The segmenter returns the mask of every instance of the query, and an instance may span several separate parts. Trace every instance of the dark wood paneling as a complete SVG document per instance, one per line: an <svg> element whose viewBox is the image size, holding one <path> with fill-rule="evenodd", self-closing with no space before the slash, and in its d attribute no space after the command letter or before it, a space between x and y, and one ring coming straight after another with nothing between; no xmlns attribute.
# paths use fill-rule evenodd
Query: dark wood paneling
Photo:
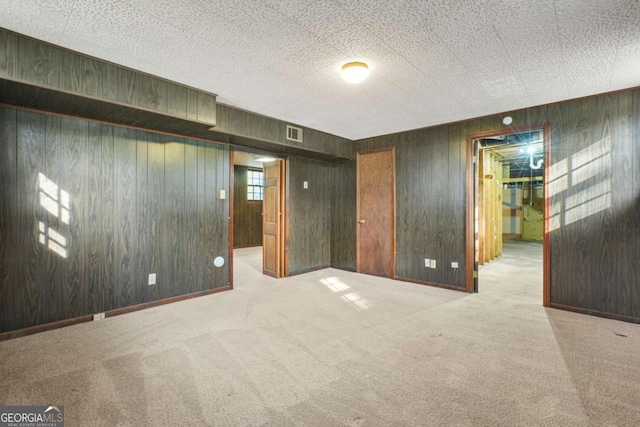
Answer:
<svg viewBox="0 0 640 427"><path fill-rule="evenodd" d="M46 277L55 277L55 280L45 282L41 301L39 309L43 316L42 322L49 322L57 320L68 305L63 301L65 288L58 285L66 282L66 258L51 250L44 250ZM61 153L62 139L61 117L47 116L45 133L46 137L45 150L45 167L42 172L46 177L60 187L63 169L60 163L63 157ZM42 211L42 217L38 219L44 224L46 230L43 235L45 239L45 248L48 243L48 229L55 230L67 239L69 238L69 225L64 223L59 217ZM55 196L60 197L59 190Z"/></svg>
<svg viewBox="0 0 640 427"><path fill-rule="evenodd" d="M114 127L114 212L116 220L116 236L114 248L115 257L114 262L115 273L114 278L114 299L110 307L123 307L135 303L133 289L136 277L134 261L137 253L136 180L136 156L137 152L136 131L132 129Z"/></svg>
<svg viewBox="0 0 640 427"><path fill-rule="evenodd" d="M112 64L52 45L0 29L4 43L0 58L0 102L14 105L138 127L256 148L283 154L326 160L344 160L356 157L352 141L309 128L304 128L304 143L286 140L286 122L257 114L217 104L215 95ZM208 129L216 125L215 131Z"/></svg>
<svg viewBox="0 0 640 427"><path fill-rule="evenodd" d="M227 286L229 279L228 263L224 268L213 268L213 258L221 254L228 262L229 219L228 199L219 199L220 189L229 194L229 147L70 118L6 108L0 108L1 137L0 234L3 238L0 253L0 280L2 296L0 307L0 333L71 319L175 296L196 293ZM40 187L41 175L52 184L44 187L51 202L41 204ZM147 286L148 273L158 273L158 285ZM44 229L42 244L39 237L41 221ZM63 206L69 213L69 221L63 213ZM206 233L202 233L201 224L206 224ZM56 239L57 247L48 243Z"/></svg>
<svg viewBox="0 0 640 427"><path fill-rule="evenodd" d="M186 88L186 115L187 119L196 121L198 118L198 91L191 88Z"/></svg>
<svg viewBox="0 0 640 427"><path fill-rule="evenodd" d="M217 104L216 131L220 133L232 135L231 140L233 144L242 145L284 154L291 154L296 156L311 157L323 160L344 159L355 159L354 145L352 141L312 129L303 128L303 143L286 140L286 127L288 123L283 121L242 110L235 109L225 105Z"/></svg>
<svg viewBox="0 0 640 427"><path fill-rule="evenodd" d="M199 238L194 244L197 249L199 260L206 253L208 246L208 233L209 231L207 218L201 214L206 212L207 199L206 196L209 189L206 177L207 154L208 150L203 142L198 145L198 164L197 169L198 175L197 198L197 210L198 214L197 231ZM209 280L208 271L209 271L207 263L200 261L198 264L198 282L201 286L206 287Z"/></svg>
<svg viewBox="0 0 640 427"><path fill-rule="evenodd" d="M626 211L635 226L628 230L630 237L634 243L634 249L627 254L631 258L629 264L622 264L624 260L618 261L623 265L619 268L623 268L632 279L629 292L631 301L629 311L635 317L640 318L640 292L637 278L640 277L640 225L640 196L640 158L640 144L637 143L640 138L640 89L632 92L633 101L631 115L624 115L627 117L631 116L632 132L633 150L631 154L632 158L632 174L627 178L633 183L632 188L632 201L627 208Z"/></svg>
<svg viewBox="0 0 640 427"><path fill-rule="evenodd" d="M148 178L149 170L148 164L149 158L148 141L147 143L148 134L143 131L137 131L136 138L136 210L137 228L136 232L137 242L137 255L135 261L135 268L136 268L134 293L133 300L140 302L145 302L149 300L146 297L148 285L148 275L150 271L150 261L149 238L152 225L150 221L150 215L149 182Z"/></svg>
<svg viewBox="0 0 640 427"><path fill-rule="evenodd" d="M143 108L163 113L167 113L167 82L147 75L137 74L138 101L137 105Z"/></svg>
<svg viewBox="0 0 640 427"><path fill-rule="evenodd" d="M549 165L556 175L564 173L567 184L566 188L550 196L550 215L558 215L555 228L550 230L550 297L552 306L571 307L593 314L614 315L624 319L640 319L640 286L636 278L640 275L640 216L639 212L640 150L637 143L640 109L640 90L636 89L539 107L530 108L510 113L518 127L550 122ZM398 251L397 274L405 279L463 288L465 274L472 266L465 263L465 192L464 168L467 151L466 135L503 128L502 114L462 122L356 141L357 151L395 145L397 156L398 221L397 225ZM420 268L424 258L435 258L438 264L437 270ZM458 261L459 270L450 269L450 261ZM570 212L577 199L578 209Z"/></svg>
<svg viewBox="0 0 640 427"><path fill-rule="evenodd" d="M62 75L62 89L72 92L95 97L101 97L103 92L102 84L103 80L102 71L103 70L102 63L92 60L84 56L78 55L70 51L64 50L62 57L62 67L65 71Z"/></svg>
<svg viewBox="0 0 640 427"><path fill-rule="evenodd" d="M211 232L208 236L210 244L210 250L211 256L205 260L212 270L211 276L216 283L223 281L225 285L229 284L229 264L228 260L229 250L229 188L229 147L222 146L218 146L213 149L207 150L207 167L206 174L208 183L212 184L207 191L206 197L210 211L209 215L209 220ZM214 267L213 262L216 257L222 257L225 264L221 267ZM220 195L221 190L225 190L225 198L221 200ZM221 217L224 221L214 220Z"/></svg>
<svg viewBox="0 0 640 427"><path fill-rule="evenodd" d="M62 67L61 69L63 51L60 49L47 44L37 42L33 40L20 37L18 39L18 67L16 77L22 80L41 85L52 87L61 87L62 79Z"/></svg>
<svg viewBox="0 0 640 427"><path fill-rule="evenodd" d="M433 141L432 148L432 158L445 160L442 164L434 161L431 164L431 181L429 187L432 191L431 200L435 205L434 213L431 223L431 230L428 236L430 243L430 258L436 260L437 269L431 269L433 281L437 283L446 283L449 278L448 272L452 270L449 255L455 247L445 233L452 228L452 218L448 205L453 197L454 182L461 182L461 178L452 181L449 166L452 161L449 157L449 127L440 127L435 129L431 137ZM456 175L460 178L464 175Z"/></svg>
<svg viewBox="0 0 640 427"><path fill-rule="evenodd" d="M467 126L463 123L455 123L448 128L448 147L449 151L448 176L462 177L462 179L449 180L449 189L447 202L442 204L449 207L450 212L445 211L449 218L443 230L444 235L445 247L443 263L444 271L443 283L453 283L458 284L465 283L466 262L465 257L458 258L458 254L464 253L466 241L465 234L460 231L465 229L465 218L461 215L451 215L451 212L464 212L466 205L465 195L467 190L464 179L466 169L467 151L471 147L466 147L466 143L462 145L457 142L466 140ZM458 262L459 268L455 269L449 268L452 262ZM469 268L473 268L472 264Z"/></svg>
<svg viewBox="0 0 640 427"><path fill-rule="evenodd" d="M102 243L102 236L104 231L102 199L102 125L94 122L88 122L87 165L86 212L86 238L85 242L87 274L86 293L91 297L86 303L88 313L96 313L100 311L100 307L96 305L96 294L100 295L100 291L104 278L104 272L103 263L106 255Z"/></svg>
<svg viewBox="0 0 640 427"><path fill-rule="evenodd" d="M184 255L183 237L181 233L185 228L184 220L185 208L184 198L185 192L185 146L183 142L177 142L173 139L169 139L165 144L165 196L162 210L164 218L162 234L164 251L163 255L162 282L160 289L164 291L163 298L171 297L189 292L185 282L182 263Z"/></svg>
<svg viewBox="0 0 640 427"><path fill-rule="evenodd" d="M0 108L0 243L0 293L0 331L20 328L19 319L21 306L16 302L21 284L17 279L17 268L20 261L15 251L19 243L19 219L14 210L18 203L17 184L18 177L17 172L17 113L14 109Z"/></svg>
<svg viewBox="0 0 640 427"><path fill-rule="evenodd" d="M207 123L216 124L216 106L215 97L211 95L202 92L198 92L197 99L198 103L197 118L198 121Z"/></svg>
<svg viewBox="0 0 640 427"><path fill-rule="evenodd" d="M17 163L17 202L12 213L17 217L18 246L10 249L19 261L16 278L16 283L11 286L16 294L8 299L16 304L16 320L18 328L29 326L41 323L46 315L39 310L43 296L42 288L45 280L44 247L39 241L39 220L46 223L49 213L40 205L39 188L39 176L45 167L45 163L46 119L44 115L19 111L17 119L17 134L18 138Z"/></svg>
<svg viewBox="0 0 640 427"><path fill-rule="evenodd" d="M119 73L119 67L109 63L104 63L102 67L102 93L99 98L109 101L118 101Z"/></svg>
<svg viewBox="0 0 640 427"><path fill-rule="evenodd" d="M148 284L148 274L156 274L157 285L145 285L144 290L145 295L144 302L153 301L167 296L159 290L164 286L164 278L162 274L163 258L163 244L162 235L164 223L164 215L162 211L164 203L165 191L164 169L165 159L165 152L162 135L154 134L148 134L148 168L147 207L146 214L147 218L148 244L147 251L148 261L144 284Z"/></svg>
<svg viewBox="0 0 640 427"><path fill-rule="evenodd" d="M247 172L248 168L245 166L234 166L234 228L233 232L234 236L234 247L238 248L241 247L258 246L262 245L262 202L247 202Z"/></svg>
<svg viewBox="0 0 640 427"><path fill-rule="evenodd" d="M115 189L114 126L102 125L102 138L101 179L101 203L99 208L102 219L102 232L100 237L102 253L99 261L102 280L92 296L95 313L102 312L111 307L112 302L115 298L114 294L115 272L114 266L116 257L115 248L116 236L115 200L116 196Z"/></svg>
<svg viewBox="0 0 640 427"><path fill-rule="evenodd" d="M206 184L204 198L205 228L205 232L203 235L208 237L212 242L216 240L217 224L208 219L214 216L216 211L215 192L217 187L214 183L217 175L217 168L218 166L216 161L217 153L208 149L205 153L205 180ZM204 250L203 257L204 274L205 278L213 278L215 273L215 268L213 264L213 259L217 256L214 249L214 245L205 243L203 246Z"/></svg>
<svg viewBox="0 0 640 427"><path fill-rule="evenodd" d="M300 270L306 270L320 266L330 265L331 259L330 247L331 243L331 192L333 188L333 169L331 164L317 161L297 158L290 158L287 163L287 173L289 225L288 241L286 245L289 259L288 272L292 274ZM303 181L308 181L308 189L303 188Z"/></svg>
<svg viewBox="0 0 640 427"><path fill-rule="evenodd" d="M8 78L15 78L17 65L16 57L17 47L17 36L11 33L0 31L0 76L5 76Z"/></svg>
<svg viewBox="0 0 640 427"><path fill-rule="evenodd" d="M118 68L117 98L117 101L124 104L133 105L138 105L139 101L138 74L130 70L123 68Z"/></svg>
<svg viewBox="0 0 640 427"><path fill-rule="evenodd" d="M198 268L199 256L197 241L201 238L198 233L198 144L194 142L185 144L184 149L184 194L182 219L184 224L183 229L187 231L181 234L183 255L184 265L182 266L186 293L192 293L199 288Z"/></svg>
<svg viewBox="0 0 640 427"><path fill-rule="evenodd" d="M331 196L331 267L351 270L356 270L356 189L356 164L354 160L333 165L333 188Z"/></svg>
<svg viewBox="0 0 640 427"><path fill-rule="evenodd" d="M183 86L170 84L166 87L167 93L167 113L171 116L182 118L188 118L187 113L187 88Z"/></svg>

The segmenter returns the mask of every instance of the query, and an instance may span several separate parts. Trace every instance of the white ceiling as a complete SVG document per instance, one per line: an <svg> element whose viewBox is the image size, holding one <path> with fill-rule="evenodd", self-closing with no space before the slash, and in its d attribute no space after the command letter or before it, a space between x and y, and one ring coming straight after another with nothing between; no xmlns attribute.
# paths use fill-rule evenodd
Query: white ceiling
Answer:
<svg viewBox="0 0 640 427"><path fill-rule="evenodd" d="M0 0L0 26L29 36L217 94L219 102L352 139L380 135L501 112L640 85L640 5L638 0L206 0ZM340 65L353 59L368 62L372 75L363 83L353 86L339 79Z"/></svg>

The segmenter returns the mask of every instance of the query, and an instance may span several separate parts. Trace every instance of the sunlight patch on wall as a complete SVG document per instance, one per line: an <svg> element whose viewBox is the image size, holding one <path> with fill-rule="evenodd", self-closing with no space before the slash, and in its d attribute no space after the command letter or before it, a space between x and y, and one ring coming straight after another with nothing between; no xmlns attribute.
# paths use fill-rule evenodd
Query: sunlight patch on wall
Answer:
<svg viewBox="0 0 640 427"><path fill-rule="evenodd" d="M64 258L68 258L67 243L67 238L60 231L55 229L50 223L54 221L50 217L54 217L64 224L69 225L71 220L70 197L67 191L59 189L58 185L43 174L39 172L38 181L38 190L39 204L49 216L42 220L38 221L38 242L56 254Z"/></svg>
<svg viewBox="0 0 640 427"><path fill-rule="evenodd" d="M610 177L612 168L611 145L611 139L607 137L574 154L570 158L564 159L550 166L548 170L547 198L555 197L559 199L551 202L549 224L550 231L556 230L565 225L571 224L592 215L610 208L612 202L611 198L612 182ZM564 193L565 197L559 197Z"/></svg>

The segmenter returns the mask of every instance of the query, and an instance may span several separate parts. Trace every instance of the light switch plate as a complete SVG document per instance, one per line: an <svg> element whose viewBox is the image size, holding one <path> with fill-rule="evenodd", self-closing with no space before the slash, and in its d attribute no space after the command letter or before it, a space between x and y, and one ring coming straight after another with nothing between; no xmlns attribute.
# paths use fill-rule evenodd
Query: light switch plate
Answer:
<svg viewBox="0 0 640 427"><path fill-rule="evenodd" d="M148 285L155 285L156 283L156 275L154 272L153 274L149 274L148 283Z"/></svg>
<svg viewBox="0 0 640 427"><path fill-rule="evenodd" d="M303 183L303 187L304 189L308 189L308 181L304 181Z"/></svg>
<svg viewBox="0 0 640 427"><path fill-rule="evenodd" d="M432 269L435 269L436 267L436 260L434 259L432 259L430 265Z"/></svg>
<svg viewBox="0 0 640 427"><path fill-rule="evenodd" d="M424 263L426 268L429 268L430 266L430 261L431 263L430 259L426 258L425 257Z"/></svg>
<svg viewBox="0 0 640 427"><path fill-rule="evenodd" d="M220 199L223 200L221 199L226 199L226 192L223 188L223 190L220 190Z"/></svg>

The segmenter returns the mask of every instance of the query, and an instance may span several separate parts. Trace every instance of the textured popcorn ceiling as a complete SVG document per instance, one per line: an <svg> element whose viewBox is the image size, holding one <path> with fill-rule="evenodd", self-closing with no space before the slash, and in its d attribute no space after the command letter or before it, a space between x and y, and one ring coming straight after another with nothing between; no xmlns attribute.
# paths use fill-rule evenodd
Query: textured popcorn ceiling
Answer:
<svg viewBox="0 0 640 427"><path fill-rule="evenodd" d="M0 0L0 26L35 38L218 94L220 102L352 139L380 135L620 89L640 86L640 3L633 0L275 0ZM372 74L363 84L351 86L339 78L340 65L353 59L368 62Z"/></svg>

